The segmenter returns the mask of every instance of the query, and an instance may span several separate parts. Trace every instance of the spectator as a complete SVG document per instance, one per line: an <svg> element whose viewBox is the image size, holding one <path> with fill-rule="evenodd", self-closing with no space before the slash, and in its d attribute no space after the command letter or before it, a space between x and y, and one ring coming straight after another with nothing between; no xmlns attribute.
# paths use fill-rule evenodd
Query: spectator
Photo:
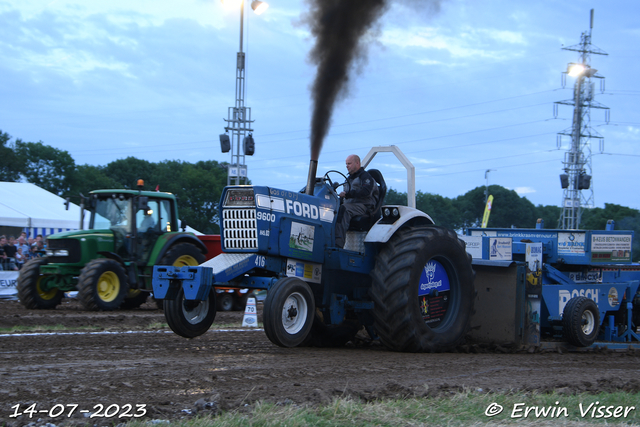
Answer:
<svg viewBox="0 0 640 427"><path fill-rule="evenodd" d="M26 233L22 233L24 234L22 235L18 238L16 246L21 249L21 253L23 258L23 262L24 262L28 261L31 257L30 245L27 242L26 237Z"/></svg>
<svg viewBox="0 0 640 427"><path fill-rule="evenodd" d="M0 247L2 247L2 251L3 269L6 270L19 270L15 262L15 255L17 250L15 246L8 244L6 237L3 234L0 238Z"/></svg>
<svg viewBox="0 0 640 427"><path fill-rule="evenodd" d="M42 235L38 235L34 243L31 247L32 257L37 257L44 256L45 254L45 246Z"/></svg>
<svg viewBox="0 0 640 427"><path fill-rule="evenodd" d="M23 247L21 246L16 246L17 251L16 252L16 265L20 271L25 261L25 259L22 253L23 249Z"/></svg>

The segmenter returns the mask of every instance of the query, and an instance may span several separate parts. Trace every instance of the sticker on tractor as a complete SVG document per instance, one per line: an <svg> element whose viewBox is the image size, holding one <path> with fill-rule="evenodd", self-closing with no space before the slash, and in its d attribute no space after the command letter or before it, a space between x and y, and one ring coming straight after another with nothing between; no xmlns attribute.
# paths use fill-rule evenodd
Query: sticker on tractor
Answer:
<svg viewBox="0 0 640 427"><path fill-rule="evenodd" d="M602 283L602 269L593 269L586 272L569 272L569 278L576 283Z"/></svg>
<svg viewBox="0 0 640 427"><path fill-rule="evenodd" d="M631 257L632 235L616 235L592 234L591 239L591 244L592 262L631 262Z"/></svg>
<svg viewBox="0 0 640 427"><path fill-rule="evenodd" d="M315 227L313 226L295 222L292 222L291 228L291 232L289 242L289 247L293 249L298 249L303 251L312 252L313 250Z"/></svg>
<svg viewBox="0 0 640 427"><path fill-rule="evenodd" d="M421 313L424 321L431 326L436 326L446 314L449 302L449 297L450 285L448 276L443 266L437 261L431 259L423 268L420 279L418 294Z"/></svg>
<svg viewBox="0 0 640 427"><path fill-rule="evenodd" d="M489 247L490 255L489 260L512 260L512 238L490 238L490 249Z"/></svg>
<svg viewBox="0 0 640 427"><path fill-rule="evenodd" d="M612 308L617 306L619 302L617 289L615 287L611 287L608 293L608 300L609 304Z"/></svg>
<svg viewBox="0 0 640 427"><path fill-rule="evenodd" d="M585 239L586 233L572 233L558 233L558 245L557 250L559 255L567 255L571 254L580 255L585 255Z"/></svg>
<svg viewBox="0 0 640 427"><path fill-rule="evenodd" d="M318 264L305 262L298 260L292 259L288 259L286 272L288 277L297 277L302 279L308 282L317 283L321 282L322 269L322 265Z"/></svg>

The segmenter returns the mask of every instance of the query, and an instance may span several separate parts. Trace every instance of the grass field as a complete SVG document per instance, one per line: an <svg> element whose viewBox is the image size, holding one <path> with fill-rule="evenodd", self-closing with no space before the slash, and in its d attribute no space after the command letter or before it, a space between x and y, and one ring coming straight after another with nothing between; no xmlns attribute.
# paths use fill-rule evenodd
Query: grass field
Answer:
<svg viewBox="0 0 640 427"><path fill-rule="evenodd" d="M612 393L567 395L563 394L511 393L501 394L485 393L476 389L435 398L413 398L365 403L346 398L334 399L329 405L320 407L301 407L291 403L272 404L260 403L213 415L189 417L179 422L172 421L171 426L197 427L212 426L285 426L289 427L306 426L453 426L516 425L554 426L609 425L640 425L640 394ZM129 423L130 427L157 425L163 424L160 419L144 423Z"/></svg>

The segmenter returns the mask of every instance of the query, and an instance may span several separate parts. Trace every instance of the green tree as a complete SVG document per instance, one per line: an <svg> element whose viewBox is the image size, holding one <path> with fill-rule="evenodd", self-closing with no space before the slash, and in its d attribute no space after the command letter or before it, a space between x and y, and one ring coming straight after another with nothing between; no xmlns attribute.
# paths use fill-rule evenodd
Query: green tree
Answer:
<svg viewBox="0 0 640 427"><path fill-rule="evenodd" d="M544 229L554 229L558 227L558 221L560 217L561 211L562 211L560 207L551 205L538 205L535 210L536 214L536 218L541 218L544 222Z"/></svg>
<svg viewBox="0 0 640 427"><path fill-rule="evenodd" d="M138 159L134 157L129 157L113 161L106 165L103 170L104 174L115 183L119 183L121 188L132 189L137 189L137 183L139 179L143 179L147 186L152 185L155 189L155 185L159 184L157 173L157 164L144 160Z"/></svg>
<svg viewBox="0 0 640 427"><path fill-rule="evenodd" d="M401 193L393 189L389 188L387 191L383 204L388 205L400 205L407 206L407 193Z"/></svg>
<svg viewBox="0 0 640 427"><path fill-rule="evenodd" d="M11 137L9 134L5 133L0 130L0 181L11 182L15 182L19 180L20 176L20 171L22 168L18 160L13 147L10 143Z"/></svg>
<svg viewBox="0 0 640 427"><path fill-rule="evenodd" d="M512 227L521 228L531 228L535 226L536 220L536 210L534 205L527 199L519 196L516 192L497 185L491 185L489 188L489 194L494 196L492 208L487 227L502 228L508 228ZM454 204L459 210L461 217L461 226L465 228L472 227L480 227L485 207L485 187L478 187L456 198Z"/></svg>
<svg viewBox="0 0 640 427"><path fill-rule="evenodd" d="M442 196L418 191L416 195L416 208L429 215L434 220L435 224L454 230L461 228L462 224L462 218L457 208L452 200Z"/></svg>
<svg viewBox="0 0 640 427"><path fill-rule="evenodd" d="M639 211L635 209L630 208L615 204L611 204L605 203L605 209L601 208L585 209L583 212L580 225L580 228L590 230L601 230L605 229L608 220L613 220L617 222L625 218L634 217L638 215Z"/></svg>
<svg viewBox="0 0 640 427"><path fill-rule="evenodd" d="M69 193L74 179L76 165L74 160L67 151L57 149L39 142L35 143L29 142L24 142L18 138L15 144L15 151L18 161L21 166L21 173L27 181L59 196Z"/></svg>
<svg viewBox="0 0 640 427"><path fill-rule="evenodd" d="M76 166L76 171L72 187L68 195L72 197L72 199L80 194L87 195L91 191L99 189L113 189L124 188L124 186L107 175L104 170L106 168L99 166L85 165Z"/></svg>

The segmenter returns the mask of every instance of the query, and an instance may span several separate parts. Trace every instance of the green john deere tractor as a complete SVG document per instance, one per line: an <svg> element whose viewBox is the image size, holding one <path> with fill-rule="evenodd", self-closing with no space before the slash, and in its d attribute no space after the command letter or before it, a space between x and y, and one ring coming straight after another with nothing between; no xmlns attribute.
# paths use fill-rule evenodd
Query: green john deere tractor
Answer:
<svg viewBox="0 0 640 427"><path fill-rule="evenodd" d="M57 307L67 291L78 291L77 297L86 310L113 310L121 308L135 308L145 303L152 290L151 277L153 265L195 266L204 262L207 251L205 246L194 234L179 230L176 197L169 193L134 190L97 190L82 198L81 208L84 216L85 209L91 214L88 229L59 233L48 237L46 256L28 261L21 271L17 284L19 300L28 309L51 309ZM139 181L139 189L144 184Z"/></svg>

